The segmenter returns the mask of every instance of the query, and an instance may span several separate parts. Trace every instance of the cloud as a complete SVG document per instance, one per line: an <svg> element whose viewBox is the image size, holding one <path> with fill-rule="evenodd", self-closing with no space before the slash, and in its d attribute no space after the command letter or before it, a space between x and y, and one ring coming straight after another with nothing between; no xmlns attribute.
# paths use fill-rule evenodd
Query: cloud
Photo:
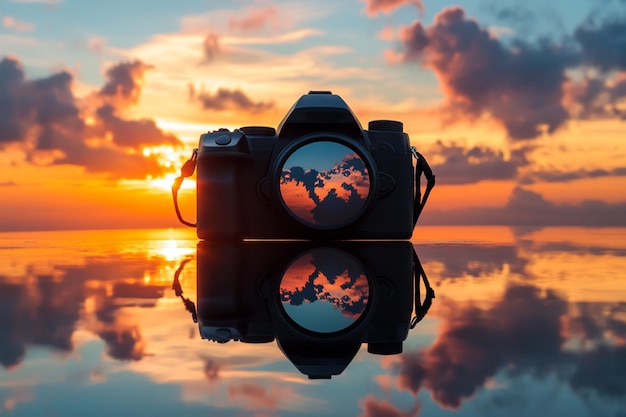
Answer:
<svg viewBox="0 0 626 417"><path fill-rule="evenodd" d="M20 141L24 138L24 134L26 127L21 121L28 113L27 105L24 103L26 98L20 94L20 89L24 82L24 74L19 62L12 58L3 58L0 62L0 144L15 141Z"/></svg>
<svg viewBox="0 0 626 417"><path fill-rule="evenodd" d="M100 338L107 344L107 352L112 358L120 360L133 360L137 361L142 359L144 355L145 343L143 340L138 328L135 327L118 329L108 328L97 333Z"/></svg>
<svg viewBox="0 0 626 417"><path fill-rule="evenodd" d="M280 403L280 393L272 386L263 385L256 383L244 381L237 385L231 385L228 389L228 397L233 401L243 402L246 403L248 408L255 409L275 410Z"/></svg>
<svg viewBox="0 0 626 417"><path fill-rule="evenodd" d="M569 39L558 42L542 39L532 43L516 39L506 43L496 38L492 31L480 26L476 20L467 17L461 7L451 7L445 9L436 16L432 25L426 27L419 21L400 29L401 53L393 59L416 63L433 70L439 79L446 98L445 108L452 119L456 117L476 118L486 114L492 117L503 125L509 137L515 140L533 139L545 132L553 133L572 117L609 116L622 115L616 104L626 96L626 83L620 71L626 70L626 23L615 18L606 19L600 24L587 23L579 26ZM578 81L569 77L568 71L574 68L587 68L600 70L600 75ZM583 108L575 113L574 106Z"/></svg>
<svg viewBox="0 0 626 417"><path fill-rule="evenodd" d="M466 184L478 182L484 180L508 180L517 178L519 168L528 164L528 162L522 153L515 152L506 160L503 152L486 147L474 146L470 148L465 148L455 143L445 144L438 140L433 150L433 155L438 155L444 158L443 162L431 165L434 172L441 173L442 183L449 184Z"/></svg>
<svg viewBox="0 0 626 417"><path fill-rule="evenodd" d="M429 210L427 220L431 224L472 225L499 225L522 226L583 226L592 227L615 226L626 226L626 203L607 203L596 200L587 200L577 204L555 204L545 199L542 195L518 186L513 191L505 207L475 207L458 210Z"/></svg>
<svg viewBox="0 0 626 417"><path fill-rule="evenodd" d="M37 164L50 165L69 164L83 166L87 172L106 173L113 178L143 178L148 175L159 176L166 172L154 155L144 156L141 151L143 146L181 146L180 140L173 135L162 132L150 119L128 120L122 118L117 114L121 108L137 102L140 96L143 72L150 67L138 61L117 64L106 72L107 80L104 86L98 91L84 99L76 98L72 90L73 77L68 71L62 71L44 78L26 80L21 64L17 59L6 57L0 60L0 146L12 143L21 144L26 152L26 160Z"/></svg>
<svg viewBox="0 0 626 417"><path fill-rule="evenodd" d="M550 292L543 294L539 289L528 286L513 286L508 288L500 301L489 310L471 306L464 308L453 306L449 308L440 333L434 344L428 350L408 353L401 355L399 386L416 394L422 387L429 389L437 402L447 407L458 408L464 398L470 397L501 369L506 367L545 374L551 371L559 361L561 347L564 341L560 333L562 315L566 313L567 303Z"/></svg>
<svg viewBox="0 0 626 417"><path fill-rule="evenodd" d="M138 104L145 71L154 67L145 64L140 61L136 60L131 62L122 62L113 66L106 71L107 82L99 91L99 96L115 102L119 105L132 104Z"/></svg>
<svg viewBox="0 0 626 417"><path fill-rule="evenodd" d="M468 19L460 7L446 8L436 16L432 26L426 28L418 21L400 31L404 49L402 58L406 61L419 63L434 70L441 82L451 110L472 117L477 117L484 113L490 114L504 125L510 137L514 139L527 139L537 137L544 128L553 133L569 116L561 102L562 96L561 86L566 79L565 69L577 63L578 56L564 47L546 42L533 45L518 42L510 49L492 37L487 29L481 28L475 20Z"/></svg>
<svg viewBox="0 0 626 417"><path fill-rule="evenodd" d="M204 358L204 367L203 372L208 381L211 382L218 380L220 377L221 365L216 360L209 358Z"/></svg>
<svg viewBox="0 0 626 417"><path fill-rule="evenodd" d="M532 184L540 182L568 182L581 179L598 178L617 176L621 177L626 176L626 167L618 167L611 169L602 169L569 171L562 171L558 170L548 171L536 171L526 175L520 181L521 184Z"/></svg>
<svg viewBox="0 0 626 417"><path fill-rule="evenodd" d="M421 410L421 406L418 404L411 410L405 412L400 410L390 402L385 400L379 401L373 395L369 395L363 400L362 405L364 412L361 416L364 417L413 417L418 416Z"/></svg>
<svg viewBox="0 0 626 417"><path fill-rule="evenodd" d="M112 141L116 144L124 147L137 148L141 146L147 146L168 145L177 146L182 143L174 135L165 133L158 128L153 120L148 119L132 120L126 120L121 118L116 115L116 109L110 105L104 105L96 110L96 115L103 122L102 129L111 134Z"/></svg>
<svg viewBox="0 0 626 417"><path fill-rule="evenodd" d="M443 407L458 408L463 402L488 386L489 382L504 376L510 380L522 375L531 375L537 379L556 378L570 385L576 394L583 398L598 394L609 400L626 397L626 368L616 365L626 349L623 343L626 330L623 322L617 318L624 310L618 303L582 302L571 304L551 290L528 285L514 284L506 289L500 300L491 305L462 303L446 300L442 312L440 331L431 347L402 354L397 364L398 386L416 395L423 389L431 391L433 398ZM571 252L572 248L557 247L552 250ZM581 341L579 348L572 348L571 340Z"/></svg>
<svg viewBox="0 0 626 417"><path fill-rule="evenodd" d="M419 256L429 260L441 263L443 269L439 275L446 280L453 280L470 276L475 278L500 274L507 270L517 273L524 274L526 266L528 261L520 257L516 247L503 245L493 246L463 245L447 245L444 253L437 247L424 246L419 249Z"/></svg>
<svg viewBox="0 0 626 417"><path fill-rule="evenodd" d="M593 22L587 22L576 29L574 36L582 48L582 54L583 62L589 65L600 69L605 72L613 70L626 70L626 22L621 18L614 18L606 21L599 26Z"/></svg>
<svg viewBox="0 0 626 417"><path fill-rule="evenodd" d="M214 60L216 56L220 51L220 43L219 45L220 37L217 33L208 33L204 39L203 44L203 49L204 55L209 62Z"/></svg>
<svg viewBox="0 0 626 417"><path fill-rule="evenodd" d="M564 100L570 108L573 116L582 119L586 119L608 117L619 117L626 120L626 113L620 104L626 96L626 71L618 74L612 79L608 80L601 78L588 75L578 82L569 82L564 86L565 94Z"/></svg>
<svg viewBox="0 0 626 417"><path fill-rule="evenodd" d="M41 275L32 277L30 286L7 283L0 275L0 300L4 310L0 322L0 364L6 367L15 366L23 360L27 345L36 344L48 346L60 351L71 351L73 347L72 337L76 324L80 318L80 311L85 295L85 289L80 283L70 282L66 280L56 281L50 276Z"/></svg>
<svg viewBox="0 0 626 417"><path fill-rule="evenodd" d="M269 102L253 102L245 93L238 89L232 89L220 88L213 94L203 91L196 93L192 85L189 91L190 99L194 101L199 101L204 109L220 111L225 110L240 110L252 112L257 112L269 109L273 107L273 103Z"/></svg>
<svg viewBox="0 0 626 417"><path fill-rule="evenodd" d="M424 7L421 0L364 0L366 4L366 10L367 14L371 16L375 16L381 12L389 14L396 9L406 4L410 4L416 6L420 12L423 12Z"/></svg>
<svg viewBox="0 0 626 417"><path fill-rule="evenodd" d="M14 30L18 32L31 32L36 29L35 25L31 23L19 20L11 16L4 16L1 21L3 26L8 29Z"/></svg>
<svg viewBox="0 0 626 417"><path fill-rule="evenodd" d="M273 5L265 7L256 7L248 9L245 15L242 16L230 17L228 21L228 27L230 30L234 30L246 33L249 32L256 32L261 30L268 26L276 28L280 25L281 17L277 8Z"/></svg>

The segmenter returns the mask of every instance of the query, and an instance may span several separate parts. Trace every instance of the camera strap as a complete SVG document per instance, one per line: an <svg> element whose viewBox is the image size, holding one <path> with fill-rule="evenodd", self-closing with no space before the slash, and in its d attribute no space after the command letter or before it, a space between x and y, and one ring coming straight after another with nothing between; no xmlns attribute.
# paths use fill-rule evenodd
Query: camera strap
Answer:
<svg viewBox="0 0 626 417"><path fill-rule="evenodd" d="M427 277L415 250L413 251L415 285L414 293L415 295L414 307L415 311L415 315L411 320L410 325L410 329L412 329L422 320L429 310L432 304L432 301L435 297L435 293L430 285ZM423 303L421 300L420 286L421 286L420 278L424 284L426 291Z"/></svg>
<svg viewBox="0 0 626 417"><path fill-rule="evenodd" d="M413 216L413 226L415 226L429 196L431 191L435 185L435 177L426 159L417 150L415 146L411 146L411 152L416 160L415 179L415 192ZM422 173L427 181L427 182L423 198L421 194L421 179Z"/></svg>
<svg viewBox="0 0 626 417"><path fill-rule="evenodd" d="M194 148L191 158L185 162L181 169L181 175L174 180L172 187L172 193L175 211L178 218L181 223L187 226L192 227L196 227L196 223L187 222L183 219L178 206L177 195L180 187L184 179L191 176L195 172L198 149Z"/></svg>
<svg viewBox="0 0 626 417"><path fill-rule="evenodd" d="M175 272L174 279L172 285L175 295L181 299L184 305L186 310L191 314L194 323L198 323L197 312L195 303L188 298L184 296L181 284L179 279L182 272L185 266L192 258L188 258L183 260Z"/></svg>

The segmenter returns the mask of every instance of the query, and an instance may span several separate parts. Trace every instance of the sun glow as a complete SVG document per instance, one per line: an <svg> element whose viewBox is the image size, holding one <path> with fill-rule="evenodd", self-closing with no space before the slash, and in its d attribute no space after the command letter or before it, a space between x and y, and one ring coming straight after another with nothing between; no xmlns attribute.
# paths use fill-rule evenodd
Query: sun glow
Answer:
<svg viewBox="0 0 626 417"><path fill-rule="evenodd" d="M156 251L161 255L168 261L176 261L195 254L195 248L185 247L180 247L178 241L170 239L165 241L161 242L160 246Z"/></svg>
<svg viewBox="0 0 626 417"><path fill-rule="evenodd" d="M169 173L162 177L148 179L148 184L151 189L167 191L171 190L173 184L178 175L174 173ZM195 179L191 178L187 178L181 185L181 189L195 189L196 185L195 183Z"/></svg>

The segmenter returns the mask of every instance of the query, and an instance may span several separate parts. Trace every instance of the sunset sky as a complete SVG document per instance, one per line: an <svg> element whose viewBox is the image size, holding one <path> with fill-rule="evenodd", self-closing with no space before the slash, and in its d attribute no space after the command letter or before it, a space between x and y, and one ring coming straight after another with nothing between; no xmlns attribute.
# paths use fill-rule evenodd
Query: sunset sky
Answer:
<svg viewBox="0 0 626 417"><path fill-rule="evenodd" d="M169 191L172 180L197 143L199 135L214 128L253 125L277 126L289 107L308 90L331 90L345 99L365 128L372 119L400 119L415 146L428 159L437 177L437 185L420 220L423 224L626 225L626 147L622 146L626 130L626 2L622 0L519 1L473 0L460 2L417 0L319 0L315 1L215 0L162 1L0 0L0 230L151 227L177 226ZM194 180L188 180L181 192L182 208L187 218L195 218Z"/></svg>

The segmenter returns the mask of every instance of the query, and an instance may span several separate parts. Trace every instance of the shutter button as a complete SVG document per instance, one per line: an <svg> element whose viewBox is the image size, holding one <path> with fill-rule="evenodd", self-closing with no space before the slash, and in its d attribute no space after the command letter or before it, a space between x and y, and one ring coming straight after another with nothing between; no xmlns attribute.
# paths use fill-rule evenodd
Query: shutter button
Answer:
<svg viewBox="0 0 626 417"><path fill-rule="evenodd" d="M230 141L232 140L230 136L228 135L220 135L215 139L215 143L218 145L227 145L232 142Z"/></svg>

